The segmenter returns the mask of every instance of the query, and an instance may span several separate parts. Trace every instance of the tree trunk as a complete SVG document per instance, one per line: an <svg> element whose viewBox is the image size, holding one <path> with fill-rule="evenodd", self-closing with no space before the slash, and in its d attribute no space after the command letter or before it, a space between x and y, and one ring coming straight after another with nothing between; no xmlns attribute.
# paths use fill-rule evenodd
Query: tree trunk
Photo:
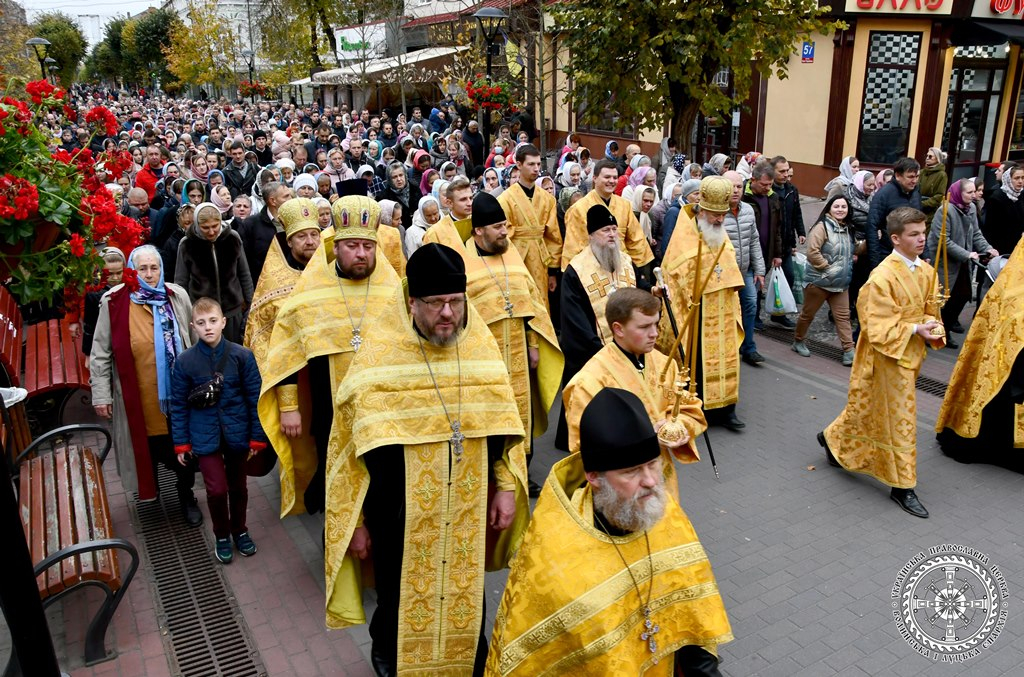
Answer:
<svg viewBox="0 0 1024 677"><path fill-rule="evenodd" d="M684 86L678 83L669 82L669 91L672 108L672 115L670 133L677 143L677 149L696 161L693 157L692 138L693 131L700 109L700 101L687 96Z"/></svg>
<svg viewBox="0 0 1024 677"><path fill-rule="evenodd" d="M310 46L309 60L313 68L320 69L324 68L318 54L318 42L317 23L316 16L312 16L309 26L310 26L310 37L311 41Z"/></svg>
<svg viewBox="0 0 1024 677"><path fill-rule="evenodd" d="M328 39L330 47L335 59L335 66L339 68L341 64L338 52L338 47L336 37L324 10L322 6L317 9L322 28Z"/></svg>

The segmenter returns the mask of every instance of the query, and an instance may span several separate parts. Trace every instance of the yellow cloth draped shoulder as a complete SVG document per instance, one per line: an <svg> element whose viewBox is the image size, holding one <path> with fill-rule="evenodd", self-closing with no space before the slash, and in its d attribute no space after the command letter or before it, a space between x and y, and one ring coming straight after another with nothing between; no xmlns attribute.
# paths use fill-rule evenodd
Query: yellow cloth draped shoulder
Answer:
<svg viewBox="0 0 1024 677"><path fill-rule="evenodd" d="M892 487L913 488L916 484L916 379L926 353L926 343L914 330L914 326L935 319L938 313L932 298L936 288L935 270L924 262L912 273L898 253L893 252L873 271L861 290L857 304L862 330L857 344L848 393L848 402L841 414L825 431L826 440L835 458L845 469L869 475Z"/></svg>
<svg viewBox="0 0 1024 677"><path fill-rule="evenodd" d="M450 214L445 214L437 223L429 227L423 237L422 244L435 243L447 246L458 252L464 248L464 244L471 235L471 219L465 219L455 221Z"/></svg>
<svg viewBox="0 0 1024 677"><path fill-rule="evenodd" d="M592 248L588 245L572 259L569 266L573 268L588 295L596 321L596 331L603 344L609 344L613 338L611 331L605 319L605 309L609 298L616 289L628 287L636 287L636 279L634 269L628 256L620 250L620 273L614 274L602 268L593 252Z"/></svg>
<svg viewBox="0 0 1024 677"><path fill-rule="evenodd" d="M466 264L467 296L492 332L506 365L525 429L534 437L542 436L547 428L549 412L561 384L564 359L547 308L541 300L541 293L534 283L530 273L515 248L511 247L501 256L480 257L471 238L461 251ZM526 340L527 327L538 337L539 362L536 371L529 369ZM506 310L504 295L506 270L508 274L508 292L512 310ZM531 443L527 439L526 444L529 453Z"/></svg>
<svg viewBox="0 0 1024 677"><path fill-rule="evenodd" d="M278 384L304 368L311 358L330 355L331 387L335 391L344 376L354 352L352 344L353 326L359 326L364 340L363 347L372 342L377 316L394 312L395 290L401 287L400 280L385 257L378 255L375 270L367 280L355 281L338 277L334 268L333 255L328 259L328 247L333 240L333 228L327 228L322 232L322 243L313 256L287 299L281 305L266 352L267 356L262 372L263 381L258 408L261 423L280 460L281 515L301 514L305 509L302 497L316 468L316 450L309 432L310 415L303 416L303 434L294 440L281 432ZM310 412L308 387L298 392L299 411Z"/></svg>
<svg viewBox="0 0 1024 677"><path fill-rule="evenodd" d="M665 515L648 533L653 571L649 564L643 533L613 538L594 528L592 496L577 453L556 463L547 479L520 550L515 557L496 618L485 674L490 677L575 675L591 677L673 675L673 653L682 646L698 645L715 654L719 645L734 639L710 564L689 519L673 498L667 498ZM651 617L660 627L657 637L657 652L652 654L641 637L644 619L635 587L615 548L616 543L645 594L653 575L650 603Z"/></svg>
<svg viewBox="0 0 1024 677"><path fill-rule="evenodd" d="M607 207L615 217L618 225L620 247L631 259L639 268L653 261L654 255L629 202L618 196L612 195ZM570 207L565 216L566 233L561 256L561 268L563 272L573 258L589 244L589 236L586 225L588 211L592 206L605 204L596 190L591 190L587 195Z"/></svg>
<svg viewBox="0 0 1024 677"><path fill-rule="evenodd" d="M328 452L325 569L327 593L326 617L329 628L341 628L365 622L358 565L346 552L359 518L370 481L362 455L385 445L402 445L405 463L405 556L402 563L398 640L399 674L471 675L482 614L484 571L505 567L522 537L529 517L525 458L520 443L524 433L504 364L488 329L470 303L467 307L468 323L456 346L440 348L418 338L400 290L391 306L402 310L378 318L373 341L358 351L337 393L335 418ZM517 512L512 527L497 534L487 532L488 484L487 436L506 436L506 452L495 466L495 476L513 478ZM451 429L448 416L458 417L465 440L461 461L450 453ZM447 416L436 391L434 377L448 411Z"/></svg>
<svg viewBox="0 0 1024 677"><path fill-rule="evenodd" d="M282 303L290 294L303 272L288 264L277 237L271 242L260 278L255 290L252 303L246 323L243 345L251 349L263 375L267 358L267 351L278 312Z"/></svg>
<svg viewBox="0 0 1024 677"><path fill-rule="evenodd" d="M563 390L563 401L568 429L570 453L580 452L579 426L583 411L597 393L607 387L620 388L636 394L642 401L653 425L670 416L674 399L672 391L678 372L675 363L656 350L645 355L645 370L639 371L613 341L604 346L568 383ZM675 452L675 458L684 464L700 461L695 439L708 427L699 401L680 406L680 420L686 427L690 440L685 446ZM671 455L663 448L663 471L668 490L678 501L678 484ZM658 380L667 363L668 369L664 383Z"/></svg>
<svg viewBox="0 0 1024 677"><path fill-rule="evenodd" d="M978 436L982 420L982 410L1002 389L1024 344L1024 247L1018 244L992 287L986 294L982 304L971 325L950 380L936 426L937 433L949 427L962 437L973 438ZM1024 430L1022 407L1018 404L1015 431ZM1015 435L1015 448L1024 448L1024 441L1019 433Z"/></svg>
<svg viewBox="0 0 1024 677"><path fill-rule="evenodd" d="M717 249L712 249L705 243L700 247L701 237L691 208L688 204L681 213L661 266L669 289L672 307L680 329L689 311L695 278L699 274L698 287L708 280L701 299L699 335L702 376L700 386L705 410L716 409L738 402L739 394L739 347L744 337L738 291L744 287L744 281L736 262L735 251L728 236L724 241L725 250L719 258ZM665 352L669 351L674 338L666 312L662 317L658 348ZM690 344L690 328L683 336L684 351ZM698 264L698 248L701 253Z"/></svg>
<svg viewBox="0 0 1024 677"><path fill-rule="evenodd" d="M404 278L406 261L402 246L401 237L399 230L389 225L382 224L378 227L377 234L378 251L381 251L397 274L399 278Z"/></svg>
<svg viewBox="0 0 1024 677"><path fill-rule="evenodd" d="M546 308L548 307L548 269L560 266L562 239L557 219L557 204L555 198L546 191L535 185L532 201L526 194L518 181L499 195L498 200L507 216L509 229L508 237L515 246L532 276Z"/></svg>

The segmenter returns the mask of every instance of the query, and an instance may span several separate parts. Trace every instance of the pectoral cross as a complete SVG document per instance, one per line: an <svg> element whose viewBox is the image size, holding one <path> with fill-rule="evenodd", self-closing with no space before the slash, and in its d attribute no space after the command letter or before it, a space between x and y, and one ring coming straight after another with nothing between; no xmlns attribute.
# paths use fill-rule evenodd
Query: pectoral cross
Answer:
<svg viewBox="0 0 1024 677"><path fill-rule="evenodd" d="M514 305L509 298L506 297L504 308L510 318L513 317Z"/></svg>
<svg viewBox="0 0 1024 677"><path fill-rule="evenodd" d="M653 654L657 652L658 645L654 635L660 631L660 626L650 618L651 612L650 607L646 606L642 609L645 617L644 624L645 629L641 634L641 640L647 642L649 651ZM657 664L657 658L653 663Z"/></svg>
<svg viewBox="0 0 1024 677"><path fill-rule="evenodd" d="M601 298L609 294L608 288L614 285L608 282L595 272L592 275L593 284L587 286L587 292L592 293L597 292Z"/></svg>
<svg viewBox="0 0 1024 677"><path fill-rule="evenodd" d="M716 264L714 271L716 273L717 277L717 281L721 281L721 276L724 271L720 264Z"/></svg>
<svg viewBox="0 0 1024 677"><path fill-rule="evenodd" d="M350 341L350 345L353 347L354 351L358 351L362 343L362 339L360 335L360 330L357 328L353 330L353 335Z"/></svg>
<svg viewBox="0 0 1024 677"><path fill-rule="evenodd" d="M465 437L461 430L461 426L460 421L456 420L450 423L452 434L449 439L450 444L453 452L456 457L456 462L461 462L464 449L463 444Z"/></svg>

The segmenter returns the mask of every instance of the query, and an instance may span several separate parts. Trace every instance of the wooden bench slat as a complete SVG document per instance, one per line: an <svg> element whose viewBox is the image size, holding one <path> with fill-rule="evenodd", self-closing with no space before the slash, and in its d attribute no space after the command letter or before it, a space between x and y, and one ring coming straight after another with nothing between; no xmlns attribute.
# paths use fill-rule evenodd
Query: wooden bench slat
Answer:
<svg viewBox="0 0 1024 677"><path fill-rule="evenodd" d="M51 479L54 474L54 454L44 453L40 458L42 462L43 484L42 488L44 508L44 528L46 545L44 557L56 552L61 549L59 529L58 504L54 484ZM60 592L63 588L59 568L51 568L45 573L46 583L46 590L49 596Z"/></svg>
<svg viewBox="0 0 1024 677"><path fill-rule="evenodd" d="M8 410L10 416L14 434L14 441L19 454L30 445L32 441L31 432L27 417L27 412L24 400Z"/></svg>
<svg viewBox="0 0 1024 677"><path fill-rule="evenodd" d="M25 375L23 386L31 393L37 391L37 379L39 374L35 331L34 333L31 326L26 333L26 340L24 353Z"/></svg>
<svg viewBox="0 0 1024 677"><path fill-rule="evenodd" d="M41 561L46 555L46 514L44 506L43 473L42 458L33 458L23 465L21 474L22 520L26 530L26 538L29 543L33 563ZM37 584L41 595L45 596L47 588L45 574L38 577Z"/></svg>
<svg viewBox="0 0 1024 677"><path fill-rule="evenodd" d="M58 543L61 549L78 542L79 538L76 532L74 518L74 507L72 501L72 481L69 477L70 466L68 450L62 446L54 450L54 476L53 483L57 508ZM69 587L75 584L79 579L79 570L76 562L77 558L67 558L62 561L59 567L59 573L63 587Z"/></svg>
<svg viewBox="0 0 1024 677"><path fill-rule="evenodd" d="M71 336L67 321L62 320L57 321L60 339L60 348L64 370L64 384L77 384L83 381L81 353L80 348Z"/></svg>
<svg viewBox="0 0 1024 677"><path fill-rule="evenodd" d="M65 365L61 349L59 320L50 320L44 324L45 330L41 332L45 334L47 348L49 355L49 388L66 383Z"/></svg>
<svg viewBox="0 0 1024 677"><path fill-rule="evenodd" d="M71 480L71 498L77 542L96 539L92 534L92 521L89 511L89 505L86 494L87 488L85 481L86 475L84 467L83 451L76 445L71 445L68 449L69 476ZM101 577L97 564L97 553L86 553L77 557L79 570L82 579L91 579Z"/></svg>
<svg viewBox="0 0 1024 677"><path fill-rule="evenodd" d="M82 454L85 492L87 499L91 499L91 508L89 512L91 520L91 540L114 538L114 532L101 464L92 449L85 449ZM118 558L114 551L96 551L96 571L98 577L108 582L113 590L117 590L121 585Z"/></svg>

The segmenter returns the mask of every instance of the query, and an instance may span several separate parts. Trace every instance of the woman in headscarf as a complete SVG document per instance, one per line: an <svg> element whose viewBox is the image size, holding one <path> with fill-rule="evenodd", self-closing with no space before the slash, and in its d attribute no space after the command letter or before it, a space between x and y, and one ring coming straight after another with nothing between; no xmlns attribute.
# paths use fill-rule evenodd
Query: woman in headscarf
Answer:
<svg viewBox="0 0 1024 677"><path fill-rule="evenodd" d="M544 174L539 178L538 182L541 188L549 193L554 198L556 194L556 188L554 180L550 175Z"/></svg>
<svg viewBox="0 0 1024 677"><path fill-rule="evenodd" d="M652 237L657 242L662 242L664 219L669 207L673 204L677 204L681 195L684 184L676 182L662 200L657 201L648 213L651 223Z"/></svg>
<svg viewBox="0 0 1024 677"><path fill-rule="evenodd" d="M257 172L257 177L250 192L253 213L258 213L266 205L262 193L263 186L270 182L275 180L273 171L269 168L263 168Z"/></svg>
<svg viewBox="0 0 1024 677"><path fill-rule="evenodd" d="M230 225L233 215L233 202L231 199L230 190L224 185L219 185L211 191L210 201L216 206L221 215L221 219Z"/></svg>
<svg viewBox="0 0 1024 677"><path fill-rule="evenodd" d="M282 158L275 162L276 167L281 171L281 181L290 187L294 178L294 174L296 166L295 162L291 159L287 158Z"/></svg>
<svg viewBox="0 0 1024 677"><path fill-rule="evenodd" d="M991 245L1004 254L1008 254L1013 251L1024 232L1024 200L1021 196L1024 185L1024 167L1015 164L1003 172L1000 190L993 193L986 202L986 216L982 231L986 239Z"/></svg>
<svg viewBox="0 0 1024 677"><path fill-rule="evenodd" d="M719 153L713 155L708 162L703 165L702 170L703 175L710 176L717 175L721 176L732 168L732 160L725 154Z"/></svg>
<svg viewBox="0 0 1024 677"><path fill-rule="evenodd" d="M451 181L458 174L457 167L454 162L448 161L442 164L439 170L439 179L447 181Z"/></svg>
<svg viewBox="0 0 1024 677"><path fill-rule="evenodd" d="M307 174L301 174L294 179L293 188L296 192L296 196L302 198L312 198L316 196L318 192L317 187L317 182L313 175Z"/></svg>
<svg viewBox="0 0 1024 677"><path fill-rule="evenodd" d="M215 187L225 184L225 178L223 172L218 169L211 169L207 178L207 185L208 193L212 195L212 192Z"/></svg>
<svg viewBox="0 0 1024 677"><path fill-rule="evenodd" d="M564 239L565 233L565 221L564 223L565 214L572 205L584 196L579 187L573 186L562 188L557 199L557 214L560 230Z"/></svg>
<svg viewBox="0 0 1024 677"><path fill-rule="evenodd" d="M485 170L482 176L482 181L481 190L489 193L496 198L502 191L500 183L500 174L498 170L492 167Z"/></svg>
<svg viewBox="0 0 1024 677"><path fill-rule="evenodd" d="M424 150L417 150L412 153L409 174L410 182L417 187L419 186L423 176L431 167L431 161L429 153Z"/></svg>
<svg viewBox="0 0 1024 677"><path fill-rule="evenodd" d="M657 199L657 193L654 188L640 183L635 189L630 198L634 214L639 222L644 233L653 251L658 251L657 244L653 236L653 228L652 223L649 217L649 212L654 205Z"/></svg>
<svg viewBox="0 0 1024 677"><path fill-rule="evenodd" d="M870 171L860 170L854 174L852 182L844 192L849 212L846 221L855 239L854 258L851 280L849 286L849 305L851 318L856 318L856 302L859 296L859 290L867 280L871 270L870 262L867 255L867 228L871 197L876 191L875 177Z"/></svg>
<svg viewBox="0 0 1024 677"><path fill-rule="evenodd" d="M382 252L399 276L404 278L406 260L403 248L406 230L402 222L402 206L393 200L382 200L378 202L381 211L380 224L378 231L378 250Z"/></svg>
<svg viewBox="0 0 1024 677"><path fill-rule="evenodd" d="M559 171L556 183L559 191L569 187L573 187L580 188L582 181L582 167L578 162L570 161L566 161Z"/></svg>
<svg viewBox="0 0 1024 677"><path fill-rule="evenodd" d="M827 183L824 187L826 194L826 201L838 195L843 195L846 187L852 184L854 174L859 170L859 160L853 156L849 156L844 158L840 165L840 174Z"/></svg>
<svg viewBox="0 0 1024 677"><path fill-rule="evenodd" d="M518 166L510 164L503 169L500 174L500 183L502 190L508 189L511 185L512 182L518 178Z"/></svg>
<svg viewBox="0 0 1024 677"><path fill-rule="evenodd" d="M749 180L752 175L752 167L762 155L754 150L745 154L737 164L736 171L741 174L745 180Z"/></svg>
<svg viewBox="0 0 1024 677"><path fill-rule="evenodd" d="M380 141L376 140L371 140L367 146L367 155L373 160L375 165L381 162L382 158L382 146Z"/></svg>
<svg viewBox="0 0 1024 677"><path fill-rule="evenodd" d="M660 199L656 186L656 173L652 166L647 165L636 168L630 176L622 193L622 197L632 202L633 195L638 191L642 191L642 187L650 187L655 190L656 200Z"/></svg>
<svg viewBox="0 0 1024 677"><path fill-rule="evenodd" d="M453 133L448 142L447 163L453 164L457 175L468 176L467 167L468 154L457 133Z"/></svg>
<svg viewBox="0 0 1024 677"><path fill-rule="evenodd" d="M926 223L931 223L933 217L943 201L943 197L946 193L949 182L944 166L945 154L939 148L931 147L926 154L924 164L920 172L919 185L922 209L928 219Z"/></svg>
<svg viewBox="0 0 1024 677"><path fill-rule="evenodd" d="M404 241L404 249L406 258L410 257L416 250L422 246L422 241L425 231L441 219L441 206L438 200L432 195L426 195L420 199L416 212L414 213L411 226L406 231Z"/></svg>
<svg viewBox="0 0 1024 677"><path fill-rule="evenodd" d="M193 494L195 467L178 463L169 433L167 417L171 395L171 369L177 356L192 344L189 331L191 304L185 290L164 280L161 258L155 247L146 244L131 251L128 267L138 272L138 287L120 284L102 296L89 362L92 402L97 414L102 418L111 419L118 473L126 491L137 493L140 500L147 501L157 498L157 462L161 463L176 475L176 490L188 523L194 527L203 519Z"/></svg>
<svg viewBox="0 0 1024 677"><path fill-rule="evenodd" d="M682 154L678 154L673 155L670 162L667 167L661 190L661 195L669 195L673 186L690 178L689 176L683 176L686 169L686 156Z"/></svg>
<svg viewBox="0 0 1024 677"><path fill-rule="evenodd" d="M577 153L581 143L581 138L577 133L573 132L568 135L564 145L560 152L558 163L559 170L563 167L566 162L567 155Z"/></svg>
<svg viewBox="0 0 1024 677"><path fill-rule="evenodd" d="M332 225L332 219L331 204L329 200L321 196L313 197L313 200L317 207L318 213L318 225L321 231Z"/></svg>
<svg viewBox="0 0 1024 677"><path fill-rule="evenodd" d="M421 196L418 186L411 185L404 165L398 161L390 164L387 184L386 188L375 196L376 201L393 200L402 206L402 225L406 228L411 227L413 209L408 206L417 204Z"/></svg>
<svg viewBox="0 0 1024 677"><path fill-rule="evenodd" d="M435 132L431 134L432 141L429 152L432 160L432 164L434 168L439 168L442 164L448 160L448 156L447 139Z"/></svg>
<svg viewBox="0 0 1024 677"><path fill-rule="evenodd" d="M437 169L428 169L422 176L419 185L421 195L425 195L430 193L434 182L438 180L441 176Z"/></svg>
<svg viewBox="0 0 1024 677"><path fill-rule="evenodd" d="M175 268L175 283L186 290L193 303L204 296L220 302L227 323L224 334L231 341L241 343L244 332L244 315L252 301L254 285L243 250L242 241L238 233L221 221L219 210L213 203L202 203L195 208L192 227L179 244L178 256Z"/></svg>
<svg viewBox="0 0 1024 677"><path fill-rule="evenodd" d="M205 184L197 179L191 179L185 182L182 192L180 200L182 204L198 204L205 201L207 192L207 188Z"/></svg>
<svg viewBox="0 0 1024 677"><path fill-rule="evenodd" d="M205 184L207 180L210 169L208 165L204 154L193 151L191 151L188 157L188 167L191 178L199 180Z"/></svg>
<svg viewBox="0 0 1024 677"><path fill-rule="evenodd" d="M617 164L619 159L617 155L618 149L618 143L613 140L607 142L604 151L604 158Z"/></svg>
<svg viewBox="0 0 1024 677"><path fill-rule="evenodd" d="M882 188L886 184L891 181L894 175L894 170L890 168L879 171L875 176L875 190L876 192Z"/></svg>

